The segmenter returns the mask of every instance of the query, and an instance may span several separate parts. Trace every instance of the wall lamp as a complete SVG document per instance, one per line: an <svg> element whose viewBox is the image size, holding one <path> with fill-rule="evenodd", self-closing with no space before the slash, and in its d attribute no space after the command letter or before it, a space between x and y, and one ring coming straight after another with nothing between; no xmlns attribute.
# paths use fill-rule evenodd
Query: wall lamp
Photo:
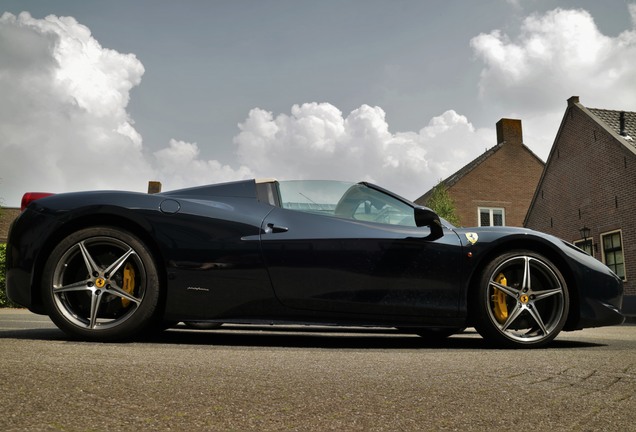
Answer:
<svg viewBox="0 0 636 432"><path fill-rule="evenodd" d="M588 241L587 240L590 235L591 229L585 226L583 228L579 229L581 237L584 241Z"/></svg>

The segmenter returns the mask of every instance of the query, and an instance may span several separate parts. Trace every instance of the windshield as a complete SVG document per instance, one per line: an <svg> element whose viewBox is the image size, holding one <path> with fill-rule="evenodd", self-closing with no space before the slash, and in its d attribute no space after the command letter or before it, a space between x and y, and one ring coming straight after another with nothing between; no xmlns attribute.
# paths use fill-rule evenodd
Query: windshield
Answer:
<svg viewBox="0 0 636 432"><path fill-rule="evenodd" d="M361 183L356 183L333 181L325 181L308 180L304 181L279 181L279 189L282 207L287 209L327 215L342 218L393 225L416 226L413 206L388 194Z"/></svg>

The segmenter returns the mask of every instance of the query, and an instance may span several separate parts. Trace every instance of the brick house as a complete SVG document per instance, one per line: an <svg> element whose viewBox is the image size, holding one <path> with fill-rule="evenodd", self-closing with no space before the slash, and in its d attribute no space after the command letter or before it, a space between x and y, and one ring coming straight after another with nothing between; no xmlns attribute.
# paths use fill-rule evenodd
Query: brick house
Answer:
<svg viewBox="0 0 636 432"><path fill-rule="evenodd" d="M20 213L20 209L18 208L4 207L0 209L0 243L6 243L8 235L8 231L11 224L18 216Z"/></svg>
<svg viewBox="0 0 636 432"><path fill-rule="evenodd" d="M624 311L631 315L636 314L636 113L602 109L587 108L580 103L578 97L574 96L568 99L568 104L545 168L525 220L526 227L550 233L574 243L606 264L623 278L626 296Z"/></svg>
<svg viewBox="0 0 636 432"><path fill-rule="evenodd" d="M496 123L497 137L497 144L449 177L442 181L455 204L458 217L462 226L522 226L529 206L544 168L544 162L523 144L521 119L503 119ZM414 201L418 204L425 205L432 192L432 189Z"/></svg>

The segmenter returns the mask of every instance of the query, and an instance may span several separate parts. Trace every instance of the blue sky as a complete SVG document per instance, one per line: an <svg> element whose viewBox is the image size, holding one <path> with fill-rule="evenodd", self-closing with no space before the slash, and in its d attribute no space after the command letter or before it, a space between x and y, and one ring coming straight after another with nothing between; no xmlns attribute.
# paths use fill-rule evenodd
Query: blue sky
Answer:
<svg viewBox="0 0 636 432"><path fill-rule="evenodd" d="M502 0L464 1L160 1L68 1L0 1L0 79L0 91L5 95L0 102L0 197L5 205L15 206L25 190L66 191L92 189L145 190L147 180L161 180L165 189L250 177L319 178L373 181L413 199L496 143L494 125L503 116L522 119L525 144L545 160L570 96L578 95L585 106L636 111L636 26L636 2L622 0L596 1Z"/></svg>

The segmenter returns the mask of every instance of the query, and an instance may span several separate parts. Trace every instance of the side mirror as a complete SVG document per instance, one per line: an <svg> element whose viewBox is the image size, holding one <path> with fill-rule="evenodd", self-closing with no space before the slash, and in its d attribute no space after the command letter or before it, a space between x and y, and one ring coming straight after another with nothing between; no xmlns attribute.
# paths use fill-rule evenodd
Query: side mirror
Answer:
<svg viewBox="0 0 636 432"><path fill-rule="evenodd" d="M436 213L431 210L427 208L421 207L415 207L414 212L415 222L418 227L428 226L431 230L431 234L425 238L428 240L434 240L443 237L443 228L439 217Z"/></svg>

